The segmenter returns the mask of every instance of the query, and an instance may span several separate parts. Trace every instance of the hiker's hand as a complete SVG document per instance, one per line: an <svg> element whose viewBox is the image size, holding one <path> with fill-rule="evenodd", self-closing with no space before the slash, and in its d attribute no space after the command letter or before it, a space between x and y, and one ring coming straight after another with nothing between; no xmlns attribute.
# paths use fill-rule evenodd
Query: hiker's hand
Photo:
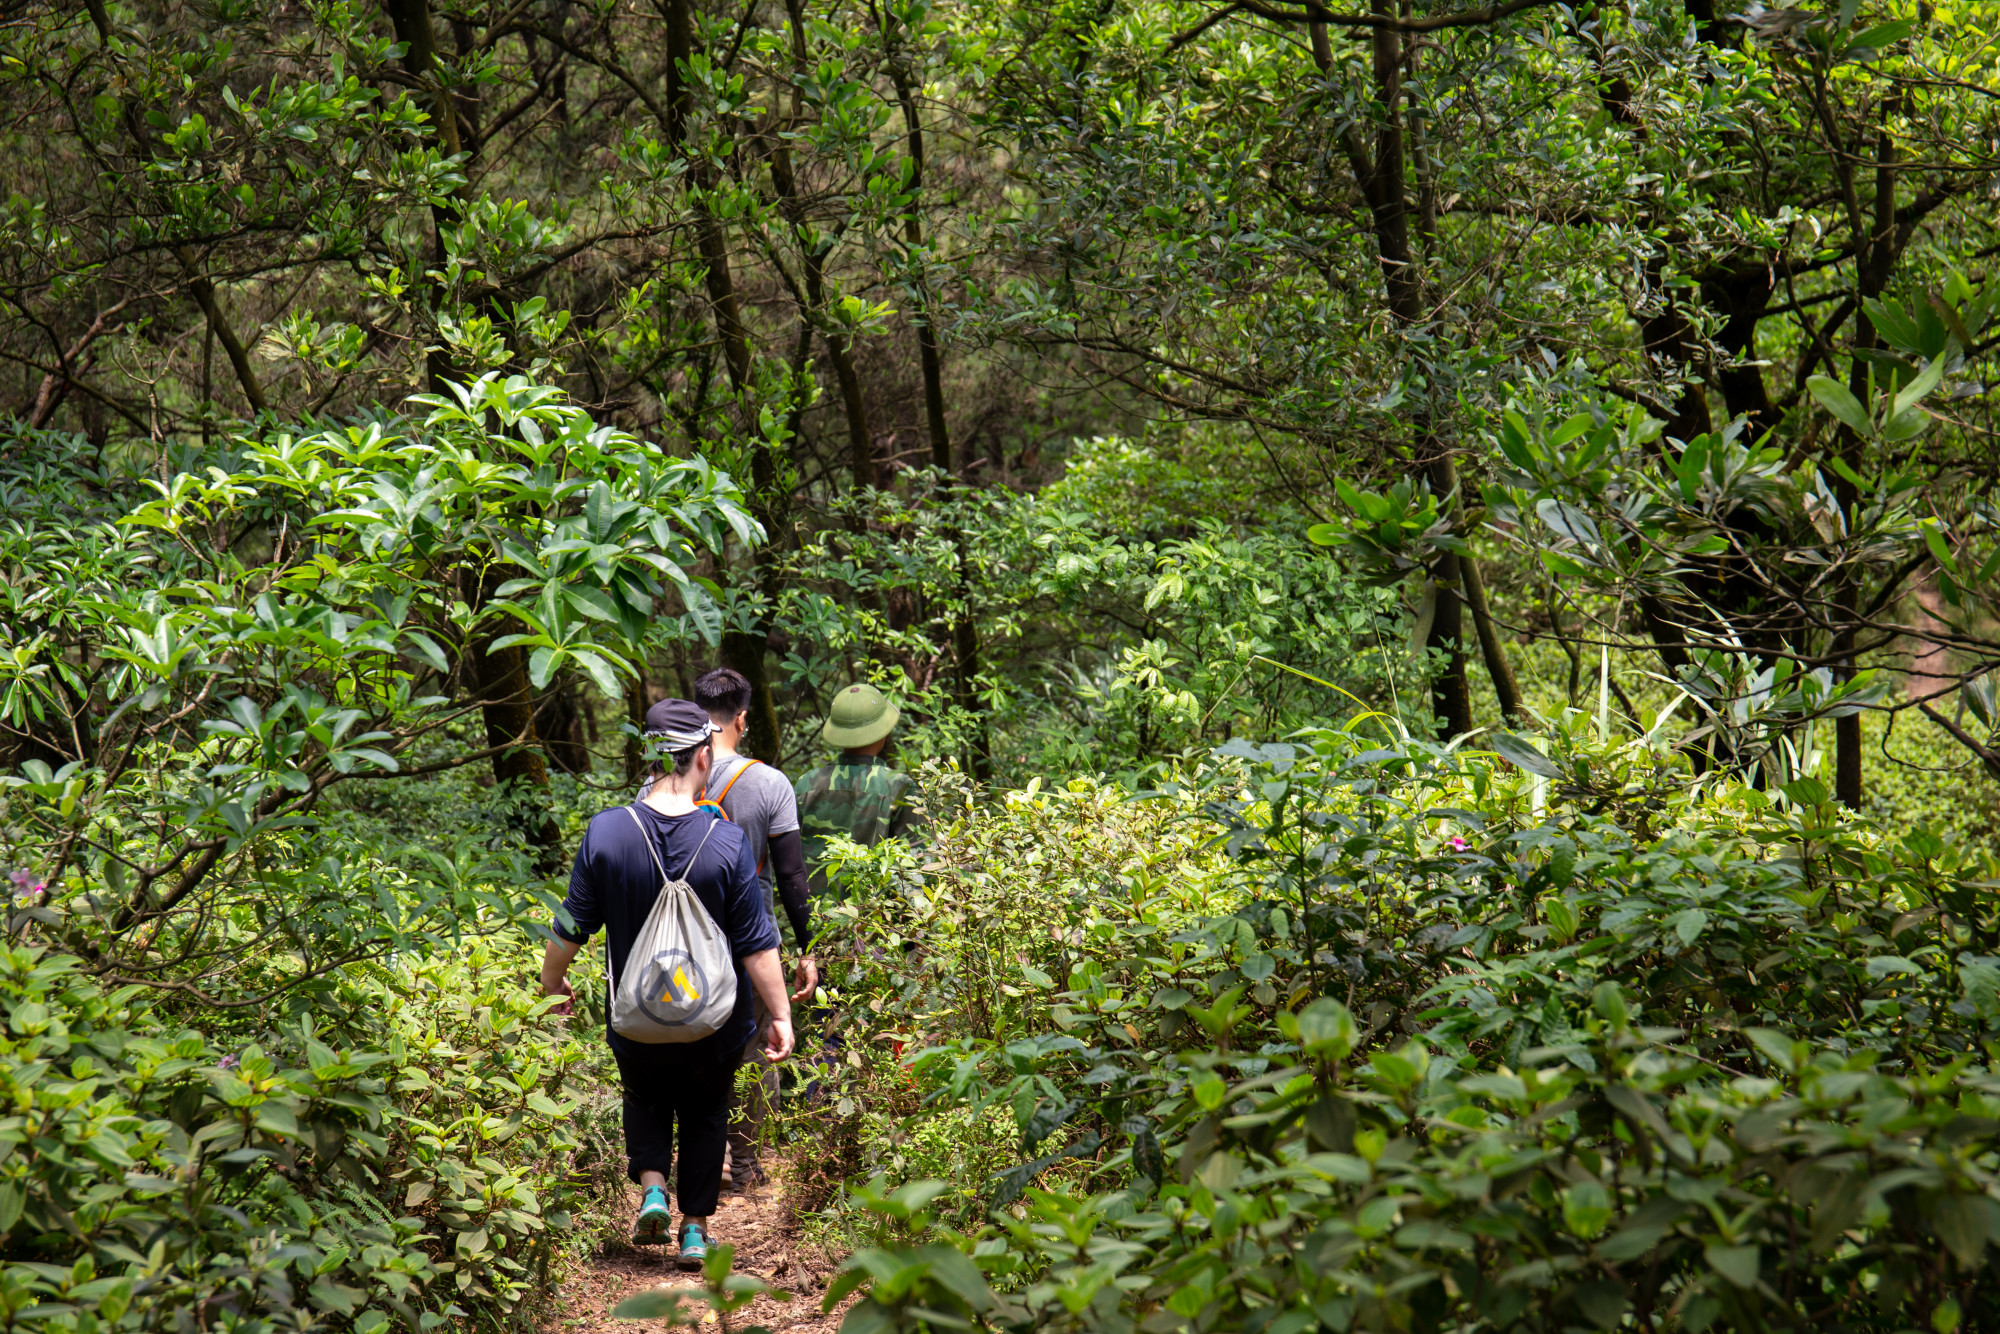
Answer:
<svg viewBox="0 0 2000 1334"><path fill-rule="evenodd" d="M818 985L818 974L815 961L809 956L802 956L796 964L793 990L790 999L795 1005L808 1003L812 1001Z"/></svg>
<svg viewBox="0 0 2000 1334"><path fill-rule="evenodd" d="M794 1050L794 1038L790 1019L773 1017L765 1023L763 1053L767 1061L774 1063L784 1059Z"/></svg>
<svg viewBox="0 0 2000 1334"><path fill-rule="evenodd" d="M563 998L557 1005L550 1008L548 1014L568 1017L573 1014L573 1002L574 992L572 986L564 979L559 978L551 982L545 979L542 984L545 995L559 996Z"/></svg>

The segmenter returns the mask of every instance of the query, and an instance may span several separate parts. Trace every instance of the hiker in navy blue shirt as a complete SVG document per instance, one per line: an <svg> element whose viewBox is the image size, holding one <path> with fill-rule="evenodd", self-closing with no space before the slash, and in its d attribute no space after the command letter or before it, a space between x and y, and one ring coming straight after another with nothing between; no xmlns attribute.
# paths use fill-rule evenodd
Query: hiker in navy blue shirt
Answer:
<svg viewBox="0 0 2000 1334"><path fill-rule="evenodd" d="M606 1033L620 1072L629 1177L645 1189L633 1242L664 1246L671 1230L666 1190L678 1122L680 1161L676 1192L682 1216L678 1255L682 1268L698 1269L706 1256L708 1223L718 1200L734 1077L756 1029L755 1001L762 1000L765 1015L762 1049L766 1060L781 1061L793 1050L789 997L778 956L779 932L743 831L693 803L712 766L709 717L688 700L666 700L649 710L645 735L658 759L661 773L644 800L594 816L578 850L566 899L546 948L541 980L544 993L566 998L556 1011L568 1014L572 989L564 977L580 946L602 926L606 931L607 958L620 972L662 888L661 866L677 868L728 942L737 980L734 1010L721 1028L703 1039L684 1043L648 1043Z"/></svg>

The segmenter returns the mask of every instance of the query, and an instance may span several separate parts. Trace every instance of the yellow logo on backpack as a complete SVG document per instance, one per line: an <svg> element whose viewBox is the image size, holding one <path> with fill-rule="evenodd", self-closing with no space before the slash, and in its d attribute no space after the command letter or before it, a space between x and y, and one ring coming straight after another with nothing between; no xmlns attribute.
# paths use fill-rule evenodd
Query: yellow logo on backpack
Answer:
<svg viewBox="0 0 2000 1334"><path fill-rule="evenodd" d="M689 972L685 964L675 968L666 980L665 986L658 999L660 1004L698 1002L701 998L699 983Z"/></svg>

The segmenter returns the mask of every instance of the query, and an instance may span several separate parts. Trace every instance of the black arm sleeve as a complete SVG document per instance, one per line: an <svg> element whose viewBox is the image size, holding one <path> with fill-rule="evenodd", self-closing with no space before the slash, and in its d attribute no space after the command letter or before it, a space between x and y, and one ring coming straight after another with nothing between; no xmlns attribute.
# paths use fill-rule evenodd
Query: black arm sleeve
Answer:
<svg viewBox="0 0 2000 1334"><path fill-rule="evenodd" d="M768 842L768 855L780 898L790 922L801 951L808 949L810 938L811 900L799 829L773 835Z"/></svg>

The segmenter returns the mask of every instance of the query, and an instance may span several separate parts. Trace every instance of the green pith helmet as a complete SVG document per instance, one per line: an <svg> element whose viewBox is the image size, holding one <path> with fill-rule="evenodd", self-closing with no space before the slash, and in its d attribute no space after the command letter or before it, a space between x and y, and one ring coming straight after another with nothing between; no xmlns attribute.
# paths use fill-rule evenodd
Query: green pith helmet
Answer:
<svg viewBox="0 0 2000 1334"><path fill-rule="evenodd" d="M855 684L841 691L834 697L827 721L822 731L822 739L829 744L846 750L868 745L887 737L899 721L899 710L877 688L864 684Z"/></svg>

